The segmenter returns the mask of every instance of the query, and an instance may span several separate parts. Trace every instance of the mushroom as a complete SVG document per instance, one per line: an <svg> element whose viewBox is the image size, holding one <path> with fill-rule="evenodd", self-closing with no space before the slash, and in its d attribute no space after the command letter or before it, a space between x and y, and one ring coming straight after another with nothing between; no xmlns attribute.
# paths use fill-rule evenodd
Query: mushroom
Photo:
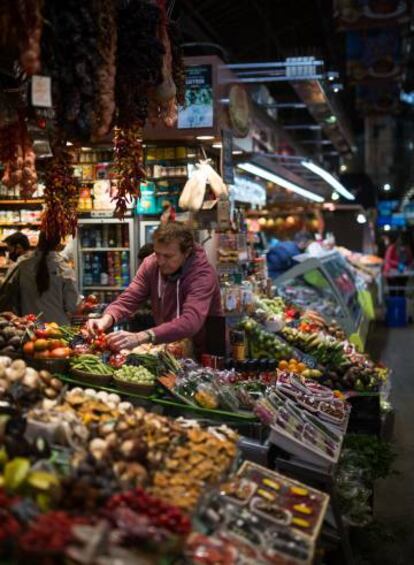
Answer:
<svg viewBox="0 0 414 565"><path fill-rule="evenodd" d="M89 444L89 449L91 453L97 460L101 460L104 456L107 449L107 442L104 440L100 438L94 438Z"/></svg>

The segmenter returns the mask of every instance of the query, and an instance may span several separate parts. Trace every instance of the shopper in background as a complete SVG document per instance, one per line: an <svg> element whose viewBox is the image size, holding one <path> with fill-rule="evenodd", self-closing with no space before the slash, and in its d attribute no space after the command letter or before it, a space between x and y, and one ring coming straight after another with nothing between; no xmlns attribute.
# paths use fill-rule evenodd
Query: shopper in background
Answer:
<svg viewBox="0 0 414 565"><path fill-rule="evenodd" d="M401 234L392 234L390 237L390 242L385 252L384 267L384 274L388 274L392 270L397 270L402 272L413 263L413 257L412 252L403 235Z"/></svg>
<svg viewBox="0 0 414 565"><path fill-rule="evenodd" d="M3 241L7 246L10 261L15 263L23 257L30 252L30 244L29 240L27 236L21 232L15 232L4 239Z"/></svg>
<svg viewBox="0 0 414 565"><path fill-rule="evenodd" d="M204 249L195 243L192 230L178 223L173 222L161 226L153 233L154 253L144 260L131 284L106 310L102 318L88 321L88 326L91 333L101 330L106 330L121 321L131 317L146 300L150 299L155 325L152 329L136 333L123 331L114 332L108 336L108 342L113 350L130 349L145 343L166 343L187 338L194 338L195 347L201 346L205 338L204 325L208 315L218 315L222 314L220 290L217 275L214 269L209 263Z"/></svg>
<svg viewBox="0 0 414 565"><path fill-rule="evenodd" d="M137 257L137 263L138 267L141 265L146 258L154 253L154 248L153 243L148 243L141 246L141 247L138 252Z"/></svg>
<svg viewBox="0 0 414 565"><path fill-rule="evenodd" d="M79 299L74 272L63 259L57 251L60 246L60 238L47 239L45 233L41 232L36 250L28 256L21 259L15 266L12 272L7 277L0 290L0 296L4 295L2 300L9 300L13 309L22 316L31 313L39 315L41 320L47 322L55 322L59 324L69 324L69 313L75 311ZM11 295L9 299L5 298L7 293Z"/></svg>
<svg viewBox="0 0 414 565"><path fill-rule="evenodd" d="M295 256L306 252L309 247L315 243L316 243L310 233L306 232L301 232L296 234L293 241L285 241L279 242L270 248L267 254L267 260L269 275L272 278L277 278L297 263L293 260Z"/></svg>

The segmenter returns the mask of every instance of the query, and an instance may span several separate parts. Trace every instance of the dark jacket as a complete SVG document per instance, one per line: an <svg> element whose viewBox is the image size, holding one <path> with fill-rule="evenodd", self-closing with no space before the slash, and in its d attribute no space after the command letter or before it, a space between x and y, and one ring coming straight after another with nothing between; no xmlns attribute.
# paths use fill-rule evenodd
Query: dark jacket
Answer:
<svg viewBox="0 0 414 565"><path fill-rule="evenodd" d="M295 265L293 257L301 253L300 249L294 241L286 241L285 242L281 242L270 248L267 254L267 260L269 275L272 278L276 278Z"/></svg>

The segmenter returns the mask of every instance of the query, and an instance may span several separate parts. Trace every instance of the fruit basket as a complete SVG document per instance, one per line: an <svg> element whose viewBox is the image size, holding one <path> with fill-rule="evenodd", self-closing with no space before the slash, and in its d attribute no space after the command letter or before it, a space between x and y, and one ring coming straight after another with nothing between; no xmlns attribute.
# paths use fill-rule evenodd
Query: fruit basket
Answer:
<svg viewBox="0 0 414 565"><path fill-rule="evenodd" d="M60 359L56 358L42 359L36 358L32 356L23 356L26 363L32 367L37 370L46 370L53 374L58 373L65 373L69 369L70 359L68 358L64 358Z"/></svg>
<svg viewBox="0 0 414 565"><path fill-rule="evenodd" d="M144 396L148 396L152 394L155 388L155 377L149 370L142 366L132 366L124 365L114 373L114 381L119 389L128 392L132 392Z"/></svg>
<svg viewBox="0 0 414 565"><path fill-rule="evenodd" d="M106 385L110 383L112 379L112 374L100 374L78 369L72 367L70 370L70 374L78 380L91 385Z"/></svg>
<svg viewBox="0 0 414 565"><path fill-rule="evenodd" d="M114 376L113 380L116 384L117 388L123 391L134 393L138 394L142 396L149 396L153 393L155 388L155 384L148 384L138 383L131 381L126 381L121 379Z"/></svg>

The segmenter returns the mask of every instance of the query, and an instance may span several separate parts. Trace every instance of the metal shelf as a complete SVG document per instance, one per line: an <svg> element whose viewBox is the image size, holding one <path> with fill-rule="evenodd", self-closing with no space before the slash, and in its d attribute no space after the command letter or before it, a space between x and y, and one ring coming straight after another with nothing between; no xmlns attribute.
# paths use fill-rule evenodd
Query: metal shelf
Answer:
<svg viewBox="0 0 414 565"><path fill-rule="evenodd" d="M128 247L81 247L80 250L81 252L102 251L102 252L109 251L130 251L130 248Z"/></svg>
<svg viewBox="0 0 414 565"><path fill-rule="evenodd" d="M88 289L109 290L117 290L121 291L126 289L127 287L121 286L112 286L94 285L89 285L85 286L82 286L83 290Z"/></svg>

